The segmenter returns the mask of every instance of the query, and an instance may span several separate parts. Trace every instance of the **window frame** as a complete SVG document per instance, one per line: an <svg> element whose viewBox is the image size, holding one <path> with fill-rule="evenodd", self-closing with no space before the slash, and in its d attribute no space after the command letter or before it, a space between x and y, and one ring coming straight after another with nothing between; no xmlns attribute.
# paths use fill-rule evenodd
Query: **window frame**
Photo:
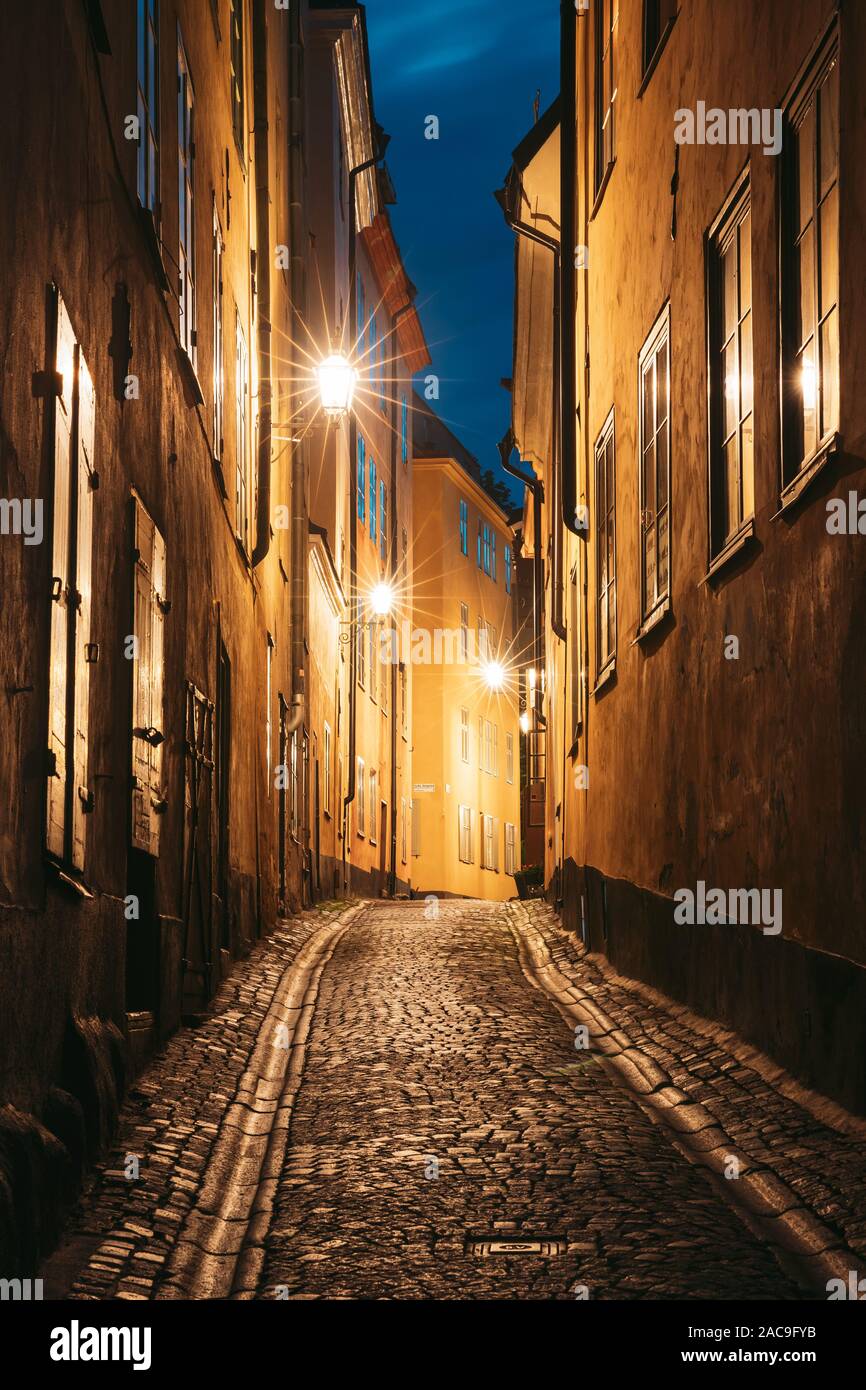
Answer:
<svg viewBox="0 0 866 1390"><path fill-rule="evenodd" d="M462 555L468 557L468 503L465 499L459 498L459 524L460 550Z"/></svg>
<svg viewBox="0 0 866 1390"><path fill-rule="evenodd" d="M616 161L616 101L618 90L616 85L617 63L617 35L619 16L619 0L600 0L595 6L594 43L594 193L597 207ZM610 100L604 105L604 70L606 58L610 67ZM605 136L605 127L610 129L609 150ZM608 14L609 22L603 30L603 22Z"/></svg>
<svg viewBox="0 0 866 1390"><path fill-rule="evenodd" d="M178 333L181 345L195 371L197 359L196 303L196 262L195 247L196 235L195 200L195 95L189 63L179 25L177 31L178 170ZM183 203L180 194L181 187L184 191ZM182 110L188 119L182 121Z"/></svg>
<svg viewBox="0 0 866 1390"><path fill-rule="evenodd" d="M213 198L212 262L213 320L213 367L212 378L213 400L213 455L221 464L224 454L225 398L224 327L224 286L223 277L225 245L217 205L215 192Z"/></svg>
<svg viewBox="0 0 866 1390"><path fill-rule="evenodd" d="M458 806L458 859L460 863L469 865L473 864L472 829L472 807L461 802Z"/></svg>
<svg viewBox="0 0 866 1390"><path fill-rule="evenodd" d="M230 34L229 55L230 101L232 124L235 144L243 169L246 169L246 113L245 64L246 53L244 0L229 0L230 8L230 19L229 26Z"/></svg>
<svg viewBox="0 0 866 1390"><path fill-rule="evenodd" d="M329 819L331 818L331 791L332 731L329 723L326 719L323 723L323 795L322 808L324 816Z"/></svg>
<svg viewBox="0 0 866 1390"><path fill-rule="evenodd" d="M615 407L612 407L595 441L593 452L596 552L595 561L595 613L596 663L597 673L595 691L599 690L614 673L616 666L618 623L616 544L616 462ZM600 616L601 602L601 547L602 525L599 512L599 453L603 450L606 464L608 443L612 450L612 466L613 500L611 506L607 491L607 477L605 481L605 537L610 522L612 533L613 575L608 577L605 592L608 602L606 613L609 620L609 598L612 589L614 598L613 640L609 648L605 646L604 661L602 655ZM609 549L606 540L605 549Z"/></svg>
<svg viewBox="0 0 866 1390"><path fill-rule="evenodd" d="M235 529L237 538L245 554L249 555L251 537L249 496L250 488L250 466L249 393L250 387L249 354L239 309L236 304L236 363L235 388L236 392L235 471Z"/></svg>
<svg viewBox="0 0 866 1390"><path fill-rule="evenodd" d="M159 0L138 0L136 19L136 91L139 137L136 161L136 192L140 206L151 215L155 229L159 229L161 218L160 187L160 44L159 31L160 15ZM151 162L151 138L154 155ZM148 39L153 38L152 52Z"/></svg>
<svg viewBox="0 0 866 1390"><path fill-rule="evenodd" d="M679 14L677 0L643 0L642 11L642 75L638 93L639 97L646 88L656 68L669 36ZM651 50L649 49L648 8L654 3L658 12L657 33ZM665 3L674 10L662 23L661 6Z"/></svg>
<svg viewBox="0 0 866 1390"><path fill-rule="evenodd" d="M365 785L365 760L359 755L357 761L356 798L357 805L356 812L356 835L360 838L366 838L366 808Z"/></svg>
<svg viewBox="0 0 866 1390"><path fill-rule="evenodd" d="M668 300L657 317L639 353L637 389L638 411L638 526L640 585L640 620L637 637L645 636L670 610L672 581L671 510L671 387L672 368L670 324L670 304ZM664 473L666 481L666 500L663 510L667 513L668 554L667 583L664 592L660 591L658 582L659 562L658 524L659 469L656 455L653 523L646 524L647 505L644 455L647 445L644 437L645 423L645 399L646 365L651 362L655 389L653 429L653 445L659 436L657 359L659 350L666 345L667 373L667 417L667 443ZM651 530L655 536L655 594L652 601L646 591L646 572L647 540Z"/></svg>
<svg viewBox="0 0 866 1390"><path fill-rule="evenodd" d="M459 710L460 724L460 751L461 761L465 764L470 763L470 741L469 718L469 711L467 707L461 706Z"/></svg>
<svg viewBox="0 0 866 1390"><path fill-rule="evenodd" d="M713 575L755 535L754 398L754 287L751 269L753 240L752 235L750 167L748 163L739 175L705 236L706 314L708 404L707 417L707 533L708 575ZM736 235L736 262L737 304L736 351L738 390L742 395L742 325L746 321L741 312L742 257L741 252L742 225L749 218L750 293L748 314L752 365L752 511L746 514L743 498L743 476L742 429L744 419L740 400L737 425L739 522L730 535L722 532L726 511L724 449L724 390L722 357L726 344L722 314L723 257L732 240Z"/></svg>
<svg viewBox="0 0 866 1390"><path fill-rule="evenodd" d="M841 253L841 138L840 27L836 10L796 77L784 103L784 138L777 179L779 319L779 375L781 454L779 486L782 511L794 503L839 449L841 365L840 325ZM794 308L801 298L801 281L794 279L794 249L800 235L797 221L799 132L811 108L815 122L812 170L814 176L810 223L813 234L813 342L817 360L815 400L815 446L807 455L804 445L795 447L794 440L800 437L800 412L794 382L794 365L804 348L792 346L792 321ZM836 339L835 420L829 428L821 428L824 396L822 326L830 317L822 312L822 260L817 234L819 211L834 191L836 199L836 270L835 291ZM837 107L835 115L836 165L834 182L822 198L820 186L821 130L818 123L820 93L834 67L837 73Z"/></svg>

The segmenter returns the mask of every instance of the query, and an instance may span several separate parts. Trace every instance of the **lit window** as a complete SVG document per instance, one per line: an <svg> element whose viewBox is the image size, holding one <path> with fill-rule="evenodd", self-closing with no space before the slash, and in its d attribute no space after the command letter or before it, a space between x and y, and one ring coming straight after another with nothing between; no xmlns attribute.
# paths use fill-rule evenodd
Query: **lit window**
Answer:
<svg viewBox="0 0 866 1390"><path fill-rule="evenodd" d="M595 138L596 142L595 163L595 188L598 193L607 172L615 157L615 102L617 94L615 52L619 0L597 0L595 7Z"/></svg>
<svg viewBox="0 0 866 1390"><path fill-rule="evenodd" d="M668 601L670 588L669 505L670 483L670 320L669 307L663 311L642 350L639 359L639 415L641 582L641 616L644 623Z"/></svg>
<svg viewBox="0 0 866 1390"><path fill-rule="evenodd" d="M710 537L712 557L720 553L754 513L754 479L753 376L751 290L751 223L749 183L744 180L708 237L709 338L710 350Z"/></svg>
<svg viewBox="0 0 866 1390"><path fill-rule="evenodd" d="M359 434L357 440L357 513L359 521L364 524L366 515L366 477L365 444L363 436Z"/></svg>
<svg viewBox="0 0 866 1390"><path fill-rule="evenodd" d="M369 532L371 540L375 543L377 535L377 467L372 455L369 461L369 482L370 494L369 517Z"/></svg>
<svg viewBox="0 0 866 1390"><path fill-rule="evenodd" d="M833 437L838 426L839 358L838 268L839 260L839 90L838 31L835 24L786 113L789 134L784 142L782 296L783 318L783 456L785 484L795 482L799 473Z"/></svg>
<svg viewBox="0 0 866 1390"><path fill-rule="evenodd" d="M504 548L504 576L506 593L511 594L512 574L512 554L510 546L506 545Z"/></svg>
<svg viewBox="0 0 866 1390"><path fill-rule="evenodd" d="M460 545L461 552L464 556L468 556L468 503L464 500L460 498L459 507L459 523Z"/></svg>

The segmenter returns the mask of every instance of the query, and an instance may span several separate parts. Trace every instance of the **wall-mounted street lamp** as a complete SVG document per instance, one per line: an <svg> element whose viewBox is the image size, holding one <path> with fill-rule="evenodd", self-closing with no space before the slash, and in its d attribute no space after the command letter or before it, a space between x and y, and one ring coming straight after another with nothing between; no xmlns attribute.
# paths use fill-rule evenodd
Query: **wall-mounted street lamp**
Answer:
<svg viewBox="0 0 866 1390"><path fill-rule="evenodd" d="M370 603L373 613L378 617L386 617L391 614L394 604L394 593L391 585L385 582L381 582L374 587L370 596Z"/></svg>
<svg viewBox="0 0 866 1390"><path fill-rule="evenodd" d="M498 692L504 688L506 679L506 674L504 666L499 661L490 661L484 664L483 672L485 681L489 689L493 691Z"/></svg>
<svg viewBox="0 0 866 1390"><path fill-rule="evenodd" d="M347 415L351 408L354 390L357 379L357 371L343 354L336 352L330 354L318 367L317 374L321 407L327 416L337 419Z"/></svg>
<svg viewBox="0 0 866 1390"><path fill-rule="evenodd" d="M525 709L521 711L519 718L519 725L523 734L528 734L530 730L531 724L530 716L528 711Z"/></svg>

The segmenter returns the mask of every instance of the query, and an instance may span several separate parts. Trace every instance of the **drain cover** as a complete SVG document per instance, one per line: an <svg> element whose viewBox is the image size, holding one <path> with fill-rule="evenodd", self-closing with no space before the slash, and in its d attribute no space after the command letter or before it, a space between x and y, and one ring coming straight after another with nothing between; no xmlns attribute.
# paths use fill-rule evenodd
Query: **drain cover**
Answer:
<svg viewBox="0 0 866 1390"><path fill-rule="evenodd" d="M505 1239L495 1236L468 1241L467 1252L474 1255L484 1257L495 1255L518 1256L537 1256L548 1257L563 1254L566 1249L566 1240L545 1238L526 1240Z"/></svg>

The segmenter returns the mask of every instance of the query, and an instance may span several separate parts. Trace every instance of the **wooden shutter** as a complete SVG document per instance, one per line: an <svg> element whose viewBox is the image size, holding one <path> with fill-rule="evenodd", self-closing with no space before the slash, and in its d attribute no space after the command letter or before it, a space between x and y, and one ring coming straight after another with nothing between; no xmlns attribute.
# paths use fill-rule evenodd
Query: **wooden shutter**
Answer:
<svg viewBox="0 0 866 1390"><path fill-rule="evenodd" d="M72 803L72 864L83 871L86 839L87 815L92 807L92 799L88 783L88 731L91 640L93 484L94 476L95 392L88 368L79 347L78 352L78 440L77 463L76 572L76 606L71 620L74 624L74 773Z"/></svg>
<svg viewBox="0 0 866 1390"><path fill-rule="evenodd" d="M158 856L160 818L163 808L161 783L162 757L164 671L163 614L162 604L165 599L166 558L164 541L141 502L135 498L134 630L136 649L133 660L132 777L132 809L131 838L133 846Z"/></svg>
<svg viewBox="0 0 866 1390"><path fill-rule="evenodd" d="M47 783L46 838L48 851L62 859L65 852L67 765L67 695L70 565L70 480L74 386L75 336L62 298L58 294L57 305L55 369L62 379L54 410L53 531L49 680L48 773Z"/></svg>

